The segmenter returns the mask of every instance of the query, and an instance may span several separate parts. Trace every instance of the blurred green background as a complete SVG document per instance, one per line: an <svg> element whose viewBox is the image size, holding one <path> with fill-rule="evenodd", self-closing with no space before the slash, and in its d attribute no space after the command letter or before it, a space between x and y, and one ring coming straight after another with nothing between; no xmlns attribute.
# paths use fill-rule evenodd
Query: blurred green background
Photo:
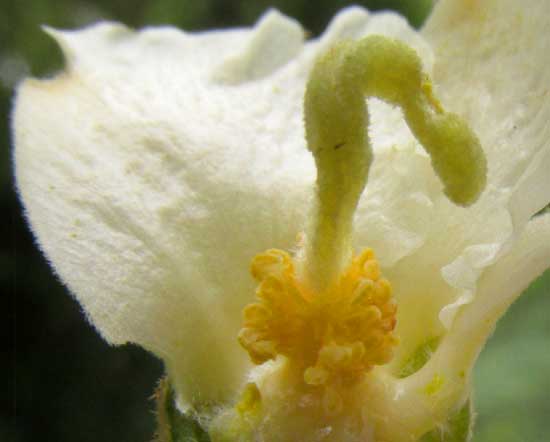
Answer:
<svg viewBox="0 0 550 442"><path fill-rule="evenodd" d="M320 0L313 6L309 0L237 0L160 0L156 1L0 0L0 198L2 221L0 260L0 284L6 303L3 310L6 314L2 327L8 357L2 365L4 392L1 397L0 441L143 442L150 440L154 429L153 403L150 399L156 381L162 374L161 363L137 347L112 348L102 341L86 321L78 305L54 277L45 260L36 249L21 214L21 209L14 191L10 165L9 112L14 86L25 75L44 76L52 75L62 67L60 52L38 26L44 24L64 28L74 28L103 19L116 20L135 27L151 24L172 24L189 30L249 25L270 5L300 20L313 35L319 34L337 10L353 3L345 1ZM504 319L482 355L476 371L476 406L478 413L475 442L542 442L550 439L550 274L546 272L513 307ZM405 14L413 25L419 26L429 11L431 0L375 0L356 2L371 9L396 9Z"/></svg>

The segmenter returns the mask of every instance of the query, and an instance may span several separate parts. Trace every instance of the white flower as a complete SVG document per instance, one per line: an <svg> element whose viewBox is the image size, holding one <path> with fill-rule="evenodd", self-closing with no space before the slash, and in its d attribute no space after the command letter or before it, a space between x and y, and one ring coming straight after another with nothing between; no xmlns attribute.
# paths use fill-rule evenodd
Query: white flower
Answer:
<svg viewBox="0 0 550 442"><path fill-rule="evenodd" d="M167 27L134 32L118 24L103 23L77 32L48 31L63 49L67 63L65 71L51 80L26 80L18 89L14 115L16 181L31 225L43 252L105 339L114 344L137 342L164 360L183 409L212 403L231 407L247 379L258 383L263 401L314 400L281 374L280 364L268 363L256 370L237 341L243 307L254 302L255 284L248 271L251 258L268 249L295 250L310 213L310 198L314 195L315 165L304 138L303 99L306 82L316 57L340 40L379 34L400 40L417 52L445 109L459 114L478 136L488 161L487 187L477 202L466 209L449 202L426 154L405 123L401 111L376 99L369 99L370 128L374 157L367 186L355 214L353 249L374 248L384 274L391 282L398 307L396 335L401 339L392 362L374 369L357 388L348 416L361 422L335 418L326 440L337 440L345 430L349 440L411 441L442 422L467 399L471 367L499 317L530 282L550 266L550 214L532 217L550 201L550 66L548 62L550 11L543 0L440 0L421 33L410 28L404 19L393 13L370 14L359 8L346 9L337 15L321 38L306 42L300 24L275 12L267 13L254 28L191 34ZM279 427L284 421L290 432L300 428L304 438L327 428L303 411L295 423L279 409L264 407ZM401 380L397 375L418 351L437 339L441 343L426 366ZM261 430L268 441L273 428L268 425ZM300 392L284 390L290 384Z"/></svg>

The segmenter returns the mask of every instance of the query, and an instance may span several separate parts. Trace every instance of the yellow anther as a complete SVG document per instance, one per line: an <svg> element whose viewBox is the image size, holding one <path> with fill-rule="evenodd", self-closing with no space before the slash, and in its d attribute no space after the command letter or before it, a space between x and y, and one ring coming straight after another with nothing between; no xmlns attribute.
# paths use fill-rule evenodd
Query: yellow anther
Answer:
<svg viewBox="0 0 550 442"><path fill-rule="evenodd" d="M363 324L369 324L372 322L380 320L382 318L382 314L380 310L380 308L375 305L371 305L366 308L362 309L362 316L361 321L362 319Z"/></svg>
<svg viewBox="0 0 550 442"><path fill-rule="evenodd" d="M374 296L376 297L377 301L383 304L387 303L391 295L391 287L389 281L385 279L379 279L374 286Z"/></svg>
<svg viewBox="0 0 550 442"><path fill-rule="evenodd" d="M316 386L325 384L329 378L330 374L327 370L321 367L308 367L304 373L304 381L309 385Z"/></svg>
<svg viewBox="0 0 550 442"><path fill-rule="evenodd" d="M367 249L355 258L334 284L321 293L313 293L297 279L291 257L286 252L270 250L254 258L251 270L260 283L257 292L258 302L247 306L244 310L244 325L239 335L239 341L249 354L253 363L260 364L281 355L286 357L303 370L304 383L325 390L323 402L332 413L341 406L341 399L337 392L343 386L353 384L376 365L386 364L391 359L397 340L393 335L396 322L396 308L391 296L391 285L381 277L379 266L372 250Z"/></svg>
<svg viewBox="0 0 550 442"><path fill-rule="evenodd" d="M354 303L359 303L363 301L367 296L372 295L372 293L375 288L375 283L370 279L364 278L359 281L356 288L353 291L353 295L352 295Z"/></svg>
<svg viewBox="0 0 550 442"><path fill-rule="evenodd" d="M368 259L363 266L366 277L370 279L371 280L377 280L380 276L380 269L377 261L373 259Z"/></svg>
<svg viewBox="0 0 550 442"><path fill-rule="evenodd" d="M244 318L247 323L255 323L260 324L265 322L269 317L270 312L266 307L260 304L251 304L246 307L243 312Z"/></svg>
<svg viewBox="0 0 550 442"><path fill-rule="evenodd" d="M351 347L342 345L337 345L333 343L322 348L319 353L319 357L318 361L321 365L326 367L331 370L337 370L345 367L349 365L352 358L352 351Z"/></svg>
<svg viewBox="0 0 550 442"><path fill-rule="evenodd" d="M354 362L358 363L364 358L365 354L365 346L363 342L357 341L352 346L352 358Z"/></svg>
<svg viewBox="0 0 550 442"><path fill-rule="evenodd" d="M270 249L264 253L256 256L251 265L251 273L254 278L259 281L264 280L267 275L283 275L293 271L293 263L287 253L277 249Z"/></svg>

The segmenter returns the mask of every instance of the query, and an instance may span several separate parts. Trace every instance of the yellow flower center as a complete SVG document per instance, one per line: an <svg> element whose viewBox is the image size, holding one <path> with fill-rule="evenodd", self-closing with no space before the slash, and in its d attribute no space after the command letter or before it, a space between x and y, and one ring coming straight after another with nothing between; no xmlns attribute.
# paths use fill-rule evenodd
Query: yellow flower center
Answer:
<svg viewBox="0 0 550 442"><path fill-rule="evenodd" d="M396 323L396 307L389 282L381 276L380 268L372 250L367 249L355 257L337 281L322 293L313 293L296 279L295 267L291 257L284 251L273 249L255 256L250 271L259 284L257 291L258 302L248 305L244 311L244 325L239 335L239 341L257 365L283 354L302 369L305 383L312 386L322 386L335 390L353 383L374 366L390 362L397 339L393 334Z"/></svg>

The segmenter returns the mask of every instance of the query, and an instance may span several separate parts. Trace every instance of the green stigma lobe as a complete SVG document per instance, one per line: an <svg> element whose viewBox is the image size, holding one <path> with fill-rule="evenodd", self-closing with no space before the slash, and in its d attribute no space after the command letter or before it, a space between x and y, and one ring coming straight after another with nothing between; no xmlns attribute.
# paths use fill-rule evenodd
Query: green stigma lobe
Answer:
<svg viewBox="0 0 550 442"><path fill-rule="evenodd" d="M400 41L374 35L358 41L343 41L332 47L316 61L309 78L305 95L305 123L307 144L315 159L317 170L317 200L308 234L306 253L307 273L314 274L321 287L329 284L349 260L353 216L360 196L366 184L372 156L368 135L368 115L366 97L375 97L402 108L405 120L414 135L430 156L433 168L443 184L446 196L457 205L467 206L475 202L486 185L486 160L477 137L459 116L444 111L439 102L433 95L430 81L423 72L421 62L415 51Z"/></svg>

